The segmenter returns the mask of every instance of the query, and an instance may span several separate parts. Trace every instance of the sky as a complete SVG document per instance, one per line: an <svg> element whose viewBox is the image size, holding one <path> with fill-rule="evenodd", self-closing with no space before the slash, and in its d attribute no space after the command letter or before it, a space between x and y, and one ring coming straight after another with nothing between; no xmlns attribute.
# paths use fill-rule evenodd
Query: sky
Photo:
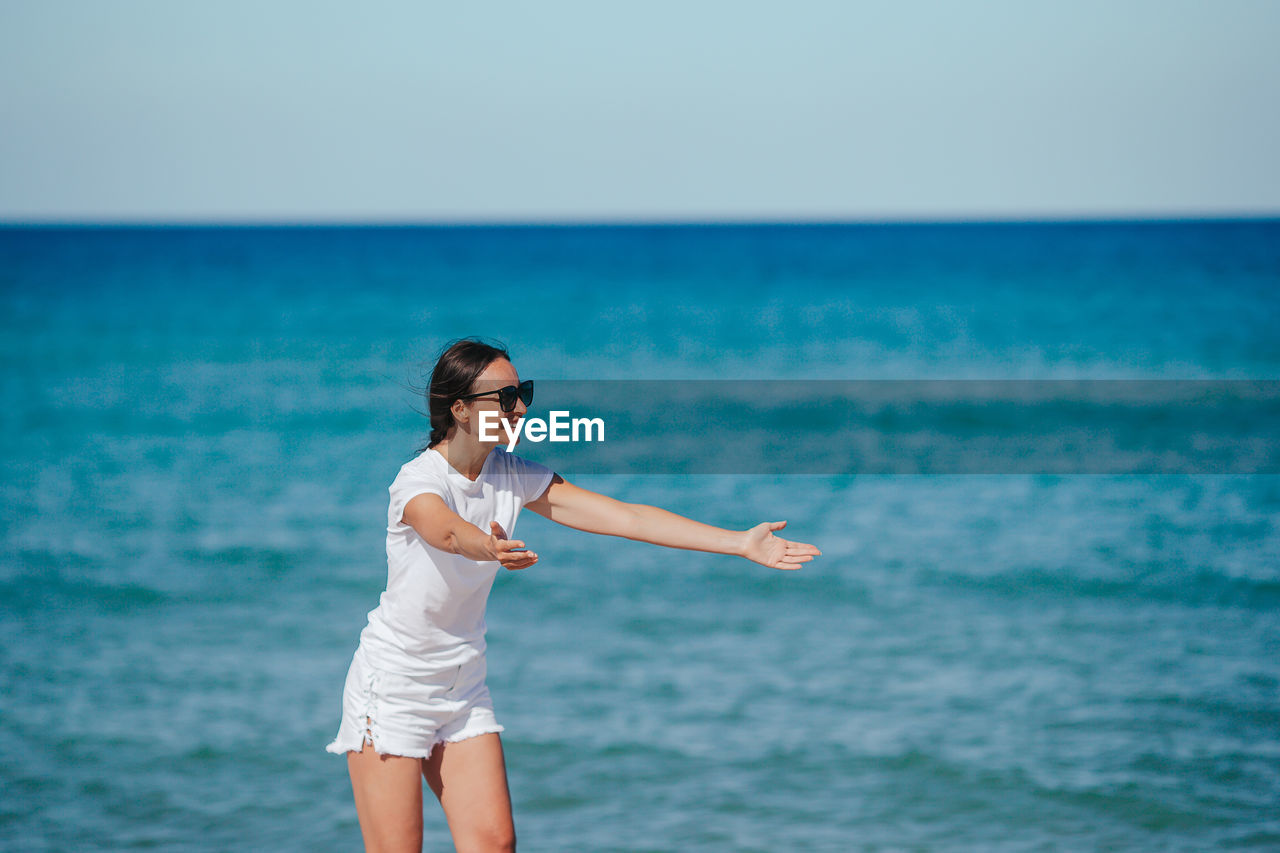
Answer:
<svg viewBox="0 0 1280 853"><path fill-rule="evenodd" d="M1280 215L1280 3L1273 0L1056 0L969 2L817 0L759 3L748 0L335 3L322 0L179 2L171 0L0 0L0 221L204 222L775 221L1180 217Z"/></svg>

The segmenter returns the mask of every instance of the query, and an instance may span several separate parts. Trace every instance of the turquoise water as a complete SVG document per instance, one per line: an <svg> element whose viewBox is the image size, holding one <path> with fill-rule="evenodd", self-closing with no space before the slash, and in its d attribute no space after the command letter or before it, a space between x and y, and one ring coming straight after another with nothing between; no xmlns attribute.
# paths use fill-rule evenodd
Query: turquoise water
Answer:
<svg viewBox="0 0 1280 853"><path fill-rule="evenodd" d="M6 451L0 459L0 845L7 849L353 850L360 840L344 761L322 750L337 728L342 680L360 629L382 588L386 486L426 434L409 386L445 339L479 333L505 340L522 375L543 379L1280 378L1280 222L965 226L329 229L0 229L0 427ZM1280 478L1273 476L975 476L597 475L581 484L732 528L785 517L795 538L818 543L825 555L798 573L576 533L526 513L518 531L543 557L535 569L500 576L489 606L490 685L502 723L522 850L1170 849L1280 846ZM425 849L449 849L443 819L429 798Z"/></svg>

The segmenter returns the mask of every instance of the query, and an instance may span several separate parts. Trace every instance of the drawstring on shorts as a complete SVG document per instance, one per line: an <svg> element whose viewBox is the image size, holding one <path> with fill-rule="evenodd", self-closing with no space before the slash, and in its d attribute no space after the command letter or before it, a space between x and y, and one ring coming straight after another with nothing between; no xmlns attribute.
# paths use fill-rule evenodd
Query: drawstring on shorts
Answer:
<svg viewBox="0 0 1280 853"><path fill-rule="evenodd" d="M377 749L377 743L373 729L374 724L373 719L376 712L376 682L379 674L377 670L371 670L366 691L367 703L364 711L365 721L365 729L362 744L366 742L372 745Z"/></svg>

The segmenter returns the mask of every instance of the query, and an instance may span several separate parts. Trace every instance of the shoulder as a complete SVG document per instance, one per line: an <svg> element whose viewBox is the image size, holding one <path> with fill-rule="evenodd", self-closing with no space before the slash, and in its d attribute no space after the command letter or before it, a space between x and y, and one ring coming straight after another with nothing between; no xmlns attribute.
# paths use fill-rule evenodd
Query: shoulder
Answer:
<svg viewBox="0 0 1280 853"><path fill-rule="evenodd" d="M552 469L542 464L508 452L500 446L492 451L494 457L492 469L494 478L504 487L520 496L526 502L538 497L550 483L554 473Z"/></svg>
<svg viewBox="0 0 1280 853"><path fill-rule="evenodd" d="M389 489L393 494L406 489L419 489L423 486L437 486L442 489L448 489L448 479L441 467L432 457L441 458L434 451L426 450L413 459L401 466Z"/></svg>
<svg viewBox="0 0 1280 853"><path fill-rule="evenodd" d="M389 488L388 524L393 527L403 524L403 512L409 501L421 494L437 494L453 510L457 505L447 478L430 457L439 457L438 453L428 450L403 465Z"/></svg>

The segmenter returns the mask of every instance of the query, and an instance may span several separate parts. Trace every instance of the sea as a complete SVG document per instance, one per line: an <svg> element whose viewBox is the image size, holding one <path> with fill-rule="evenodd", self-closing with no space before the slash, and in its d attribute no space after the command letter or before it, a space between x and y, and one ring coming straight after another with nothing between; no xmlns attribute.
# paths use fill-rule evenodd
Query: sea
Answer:
<svg viewBox="0 0 1280 853"><path fill-rule="evenodd" d="M387 487L429 434L420 390L441 347L464 335L505 343L521 376L566 387L591 382L640 411L653 402L632 382L837 383L853 380L1269 383L1280 378L1280 220L1032 223L421 226L2 226L0 243L0 850L353 851L362 843L345 760L323 750L338 730L343 682L359 633L384 586ZM771 438L712 470L556 466L570 483L735 530L786 519L785 536L818 545L823 555L796 572L567 529L528 511L515 530L542 558L530 570L500 573L488 604L488 682L501 723L519 844L524 851L979 851L1280 849L1280 477L1272 464L1162 470L1138 465L912 469L912 442L896 445L895 465L873 469L801 465L816 444L838 445L847 423L772 419ZM727 438L711 407L670 440L708 452ZM439 804L425 791L425 850L452 849ZM1275 449L1280 439L1265 423L1249 435L1250 448ZM554 446L526 442L516 452L546 462ZM901 428L884 419L861 424L859 434ZM956 412L970 426L983 406Z"/></svg>

